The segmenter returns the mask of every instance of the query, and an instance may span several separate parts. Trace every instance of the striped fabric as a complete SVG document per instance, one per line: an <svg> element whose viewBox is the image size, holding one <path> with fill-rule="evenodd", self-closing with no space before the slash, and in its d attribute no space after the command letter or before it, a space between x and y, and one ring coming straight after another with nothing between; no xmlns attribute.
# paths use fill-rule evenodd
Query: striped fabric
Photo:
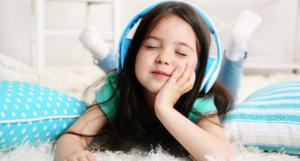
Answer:
<svg viewBox="0 0 300 161"><path fill-rule="evenodd" d="M252 146L257 147L263 150L278 151L284 151L287 153L295 155L300 155L300 81L288 81L274 84L263 88L253 93L242 103L230 110L230 111L224 119L223 124L223 128L226 135L230 142L239 142L247 146Z"/></svg>

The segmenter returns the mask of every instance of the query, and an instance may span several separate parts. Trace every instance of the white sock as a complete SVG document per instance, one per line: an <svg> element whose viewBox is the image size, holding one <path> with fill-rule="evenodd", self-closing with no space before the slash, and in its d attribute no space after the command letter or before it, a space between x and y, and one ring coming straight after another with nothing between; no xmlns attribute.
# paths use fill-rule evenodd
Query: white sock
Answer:
<svg viewBox="0 0 300 161"><path fill-rule="evenodd" d="M228 44L226 52L226 57L231 60L234 61L238 61L243 59L246 49L246 43L248 39L255 29L262 23L262 19L256 14L247 10L243 10L240 14L236 23L231 33L231 37Z"/></svg>
<svg viewBox="0 0 300 161"><path fill-rule="evenodd" d="M79 39L83 44L92 54L94 58L100 61L104 59L109 53L110 49L108 45L105 42L99 35L98 31L97 31L96 27L92 26L87 26L81 33L79 36Z"/></svg>

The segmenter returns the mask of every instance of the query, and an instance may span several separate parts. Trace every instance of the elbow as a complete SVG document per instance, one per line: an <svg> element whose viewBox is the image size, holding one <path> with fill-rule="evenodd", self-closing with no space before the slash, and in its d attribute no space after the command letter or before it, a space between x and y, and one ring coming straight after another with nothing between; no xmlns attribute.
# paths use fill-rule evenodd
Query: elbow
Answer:
<svg viewBox="0 0 300 161"><path fill-rule="evenodd" d="M230 144L228 151L229 149L228 154L226 159L229 161L231 161L233 159L234 155L234 151L231 145Z"/></svg>
<svg viewBox="0 0 300 161"><path fill-rule="evenodd" d="M228 149L228 150L226 154L225 153L224 159L226 159L226 161L231 161L232 160L234 156L234 152L232 148Z"/></svg>
<svg viewBox="0 0 300 161"><path fill-rule="evenodd" d="M226 147L227 147L226 151L223 152L227 152L225 154L225 158L223 158L227 160L225 161L231 161L232 160L234 156L234 152L233 148L229 142L226 144L225 142Z"/></svg>
<svg viewBox="0 0 300 161"><path fill-rule="evenodd" d="M229 153L228 154L226 158L227 161L231 161L232 160L234 156L234 152L233 151Z"/></svg>
<svg viewBox="0 0 300 161"><path fill-rule="evenodd" d="M224 153L219 155L220 154L216 154L216 153L211 155L207 155L198 157L194 157L195 160L200 161L206 160L208 159L204 157L207 156L209 156L211 158L215 158L213 159L219 160L219 159L221 160L232 161L234 156L234 155L233 151L232 153L227 153L225 156ZM220 159L221 158L223 159Z"/></svg>
<svg viewBox="0 0 300 161"><path fill-rule="evenodd" d="M211 158L215 158L213 159L219 160L218 158L222 158L221 160L232 161L233 157L234 157L234 153L233 149L229 149L229 150L218 153L218 152L207 154L203 156L194 156L194 159L198 161L206 160L208 159L204 157L207 156L209 156Z"/></svg>

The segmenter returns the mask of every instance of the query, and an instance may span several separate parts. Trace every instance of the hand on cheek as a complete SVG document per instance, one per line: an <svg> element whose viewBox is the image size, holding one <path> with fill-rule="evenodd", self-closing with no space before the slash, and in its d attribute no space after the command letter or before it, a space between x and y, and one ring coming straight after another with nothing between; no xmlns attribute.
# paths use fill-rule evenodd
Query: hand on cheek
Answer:
<svg viewBox="0 0 300 161"><path fill-rule="evenodd" d="M195 80L195 73L193 68L190 63L187 63L184 69L178 66L176 68L169 79L160 90L157 95L155 101L154 106L155 110L156 108L173 107L180 97L182 95L188 92L193 88Z"/></svg>

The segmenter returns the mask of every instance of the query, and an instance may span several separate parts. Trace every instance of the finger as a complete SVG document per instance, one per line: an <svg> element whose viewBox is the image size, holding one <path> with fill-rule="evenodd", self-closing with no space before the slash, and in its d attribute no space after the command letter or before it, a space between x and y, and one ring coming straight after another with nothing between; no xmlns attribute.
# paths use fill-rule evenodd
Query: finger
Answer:
<svg viewBox="0 0 300 161"><path fill-rule="evenodd" d="M88 160L89 161L97 161L96 157L91 153L87 153L86 156L86 157Z"/></svg>
<svg viewBox="0 0 300 161"><path fill-rule="evenodd" d="M196 75L196 74L193 68L191 66L190 70L191 69L190 75L187 81L182 88L184 91L185 89L185 93L191 90L194 86Z"/></svg>
<svg viewBox="0 0 300 161"><path fill-rule="evenodd" d="M194 70L193 66L190 66L190 72L191 70L190 77L188 79L189 82L191 79L192 83L194 83L196 76L195 70Z"/></svg>
<svg viewBox="0 0 300 161"><path fill-rule="evenodd" d="M179 87L182 87L188 80L190 76L191 70L190 71L191 66L191 63L188 63L186 66L185 70L182 76L178 79L177 84Z"/></svg>
<svg viewBox="0 0 300 161"><path fill-rule="evenodd" d="M84 156L86 155L79 155L78 157L77 155L77 160L80 161L88 161L86 157Z"/></svg>
<svg viewBox="0 0 300 161"><path fill-rule="evenodd" d="M182 76L187 68L185 67L187 66L180 67L181 70L179 72L179 78L182 77Z"/></svg>
<svg viewBox="0 0 300 161"><path fill-rule="evenodd" d="M65 161L78 161L78 160L75 156L74 158L68 159Z"/></svg>
<svg viewBox="0 0 300 161"><path fill-rule="evenodd" d="M78 158L77 160L76 156L70 158L69 156L68 159L63 160L66 161L78 161Z"/></svg>
<svg viewBox="0 0 300 161"><path fill-rule="evenodd" d="M171 76L169 81L171 82L169 83L175 84L180 76L181 70L182 70L180 66L177 66Z"/></svg>

